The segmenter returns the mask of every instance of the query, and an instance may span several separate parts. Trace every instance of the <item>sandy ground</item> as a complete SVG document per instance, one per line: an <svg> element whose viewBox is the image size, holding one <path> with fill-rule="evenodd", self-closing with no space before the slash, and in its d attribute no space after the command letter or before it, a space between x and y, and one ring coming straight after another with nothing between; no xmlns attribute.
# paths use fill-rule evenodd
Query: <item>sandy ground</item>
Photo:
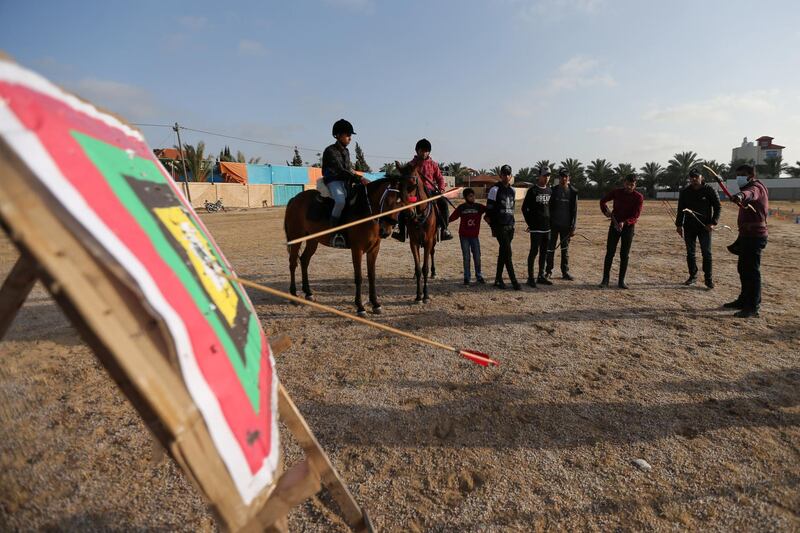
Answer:
<svg viewBox="0 0 800 533"><path fill-rule="evenodd" d="M295 345L277 360L280 377L342 474L379 529L420 531L641 530L800 530L800 225L772 219L769 244L763 257L764 299L761 318L742 322L719 308L738 294L735 259L724 248L734 237L723 229L714 235L716 290L681 286L686 274L683 244L659 202L647 202L636 233L629 272L630 291L597 289L607 228L594 201L580 203L579 230L593 242L575 239L571 249L574 281L518 292L463 285L458 241L439 244L437 279L431 282L432 303L413 306L412 260L407 245L385 240L378 262L379 292L386 313L376 320L448 343L489 352L503 362L499 368L483 369L452 355L251 292L268 333L289 332ZM201 499L172 462L154 455L148 431L42 288L37 286L0 348L0 530L57 529L110 530L210 530L215 526ZM287 255L282 242L282 209L266 209L203 216L210 229L241 276L283 289L288 287ZM353 312L350 253L322 248L311 263L312 282L319 301ZM328 510L309 502L292 514L290 524L297 531L340 530L343 526ZM492 279L497 247L485 227L482 240L485 277ZM528 235L518 232L514 242L516 271L524 279ZM6 240L0 241L0 274L6 275L17 255ZM735 227L735 210L726 204L722 222ZM653 468L643 472L631 462L645 459ZM287 457L298 455L284 434Z"/></svg>

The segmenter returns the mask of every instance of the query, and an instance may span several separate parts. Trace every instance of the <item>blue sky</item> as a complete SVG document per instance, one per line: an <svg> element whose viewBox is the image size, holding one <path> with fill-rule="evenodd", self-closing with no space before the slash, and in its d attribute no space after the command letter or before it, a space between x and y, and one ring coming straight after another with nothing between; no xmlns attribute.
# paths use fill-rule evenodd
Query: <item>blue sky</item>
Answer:
<svg viewBox="0 0 800 533"><path fill-rule="evenodd" d="M664 163L677 151L695 150L704 158L726 161L744 136L773 135L791 164L800 158L800 2L783 0L761 3L751 1L513 0L459 1L301 0L290 2L120 1L68 2L0 0L0 47L18 61L83 96L135 122L170 124L177 121L188 127L322 150L330 141L330 124L342 116L352 121L370 164L377 168L388 158L409 159L418 137L430 138L437 161L458 161L477 169L509 162L515 168L540 160L576 157L585 163L597 157L640 165L649 160ZM291 151L186 132L184 142L203 140L216 152L224 144L277 164L291 158ZM168 129L142 128L152 147L176 144ZM301 153L306 160L314 160L314 151Z"/></svg>

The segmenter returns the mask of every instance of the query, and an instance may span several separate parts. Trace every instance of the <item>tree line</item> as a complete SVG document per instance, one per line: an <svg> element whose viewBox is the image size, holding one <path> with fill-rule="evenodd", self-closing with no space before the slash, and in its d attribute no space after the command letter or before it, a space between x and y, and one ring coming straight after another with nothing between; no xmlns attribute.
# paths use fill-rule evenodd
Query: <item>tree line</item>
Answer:
<svg viewBox="0 0 800 533"><path fill-rule="evenodd" d="M557 164L548 160L540 160L531 166L519 168L514 177L516 183L534 183L541 169L547 167L553 175L563 168L569 172L572 184L588 196L603 194L612 188L627 174L637 173L640 179L640 186L645 189L647 197L654 197L656 190L678 191L684 185L690 169L706 165L725 178L735 177L736 168L743 164L755 164L752 160L736 159L727 164L700 158L695 151L675 153L665 166L657 162L648 162L637 169L632 163L619 163L615 165L606 159L595 159L585 165L575 158L568 158ZM218 162L261 163L261 157L248 158L239 150L234 157L229 147L225 146L216 157L206 153L205 143L201 141L195 145L184 144L183 155L191 181L205 181ZM480 175L500 175L500 165L490 169L472 169L459 162L439 163L443 174L455 177L457 185L468 182L468 178ZM788 165L779 157L765 159L764 163L756 166L758 175L765 178L776 178L784 174L794 177L800 177L800 160L793 166ZM359 144L356 141L354 169L363 172L372 171ZM164 164L173 176L183 176L183 169L181 160L164 160ZM291 166L303 166L309 163L304 162L296 146L292 160L285 163ZM392 161L380 167L380 171L389 174L396 170ZM317 159L311 166L321 168L321 153L316 153ZM175 149L181 151L176 144Z"/></svg>

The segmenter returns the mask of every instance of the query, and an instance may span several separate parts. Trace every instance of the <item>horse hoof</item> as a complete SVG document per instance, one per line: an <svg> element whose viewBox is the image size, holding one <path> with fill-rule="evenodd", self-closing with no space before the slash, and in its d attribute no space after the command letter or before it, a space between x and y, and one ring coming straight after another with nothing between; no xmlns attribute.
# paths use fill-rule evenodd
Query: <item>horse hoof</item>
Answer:
<svg viewBox="0 0 800 533"><path fill-rule="evenodd" d="M305 297L306 300L314 302L316 301L316 299L315 295L311 294L307 294Z"/></svg>
<svg viewBox="0 0 800 533"><path fill-rule="evenodd" d="M416 298L414 302L415 304L420 305L424 302L423 301L421 298Z"/></svg>
<svg viewBox="0 0 800 533"><path fill-rule="evenodd" d="M430 277L431 279L435 279L436 278L436 274L435 273L431 273Z"/></svg>
<svg viewBox="0 0 800 533"><path fill-rule="evenodd" d="M361 309L357 311L357 316L361 317L365 317L367 315L366 310L362 309Z"/></svg>
<svg viewBox="0 0 800 533"><path fill-rule="evenodd" d="M382 314L382 308L381 306L377 306L372 309L373 314Z"/></svg>
<svg viewBox="0 0 800 533"><path fill-rule="evenodd" d="M430 303L430 300L432 300L428 297L424 297L422 301L425 304Z"/></svg>

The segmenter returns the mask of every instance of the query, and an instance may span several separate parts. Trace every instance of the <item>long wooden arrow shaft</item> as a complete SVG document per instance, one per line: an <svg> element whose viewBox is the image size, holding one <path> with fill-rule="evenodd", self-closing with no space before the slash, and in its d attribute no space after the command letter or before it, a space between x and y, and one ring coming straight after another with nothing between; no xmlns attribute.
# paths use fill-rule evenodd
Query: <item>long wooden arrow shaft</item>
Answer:
<svg viewBox="0 0 800 533"><path fill-rule="evenodd" d="M289 241L286 245L298 244L310 240L354 226L376 219L412 208L439 199L462 189L458 187L438 195L410 204L397 208L372 215L344 224L318 232Z"/></svg>
<svg viewBox="0 0 800 533"><path fill-rule="evenodd" d="M402 330L347 313L331 307L301 298L285 292L260 284L228 275L221 271L218 273L230 281L239 283L243 285L299 304L304 305L326 312L388 332L392 334L410 339L414 341L459 354L464 351L437 341L406 332ZM471 352L469 359L485 365L490 364L497 365L497 362L489 358L478 356Z"/></svg>

